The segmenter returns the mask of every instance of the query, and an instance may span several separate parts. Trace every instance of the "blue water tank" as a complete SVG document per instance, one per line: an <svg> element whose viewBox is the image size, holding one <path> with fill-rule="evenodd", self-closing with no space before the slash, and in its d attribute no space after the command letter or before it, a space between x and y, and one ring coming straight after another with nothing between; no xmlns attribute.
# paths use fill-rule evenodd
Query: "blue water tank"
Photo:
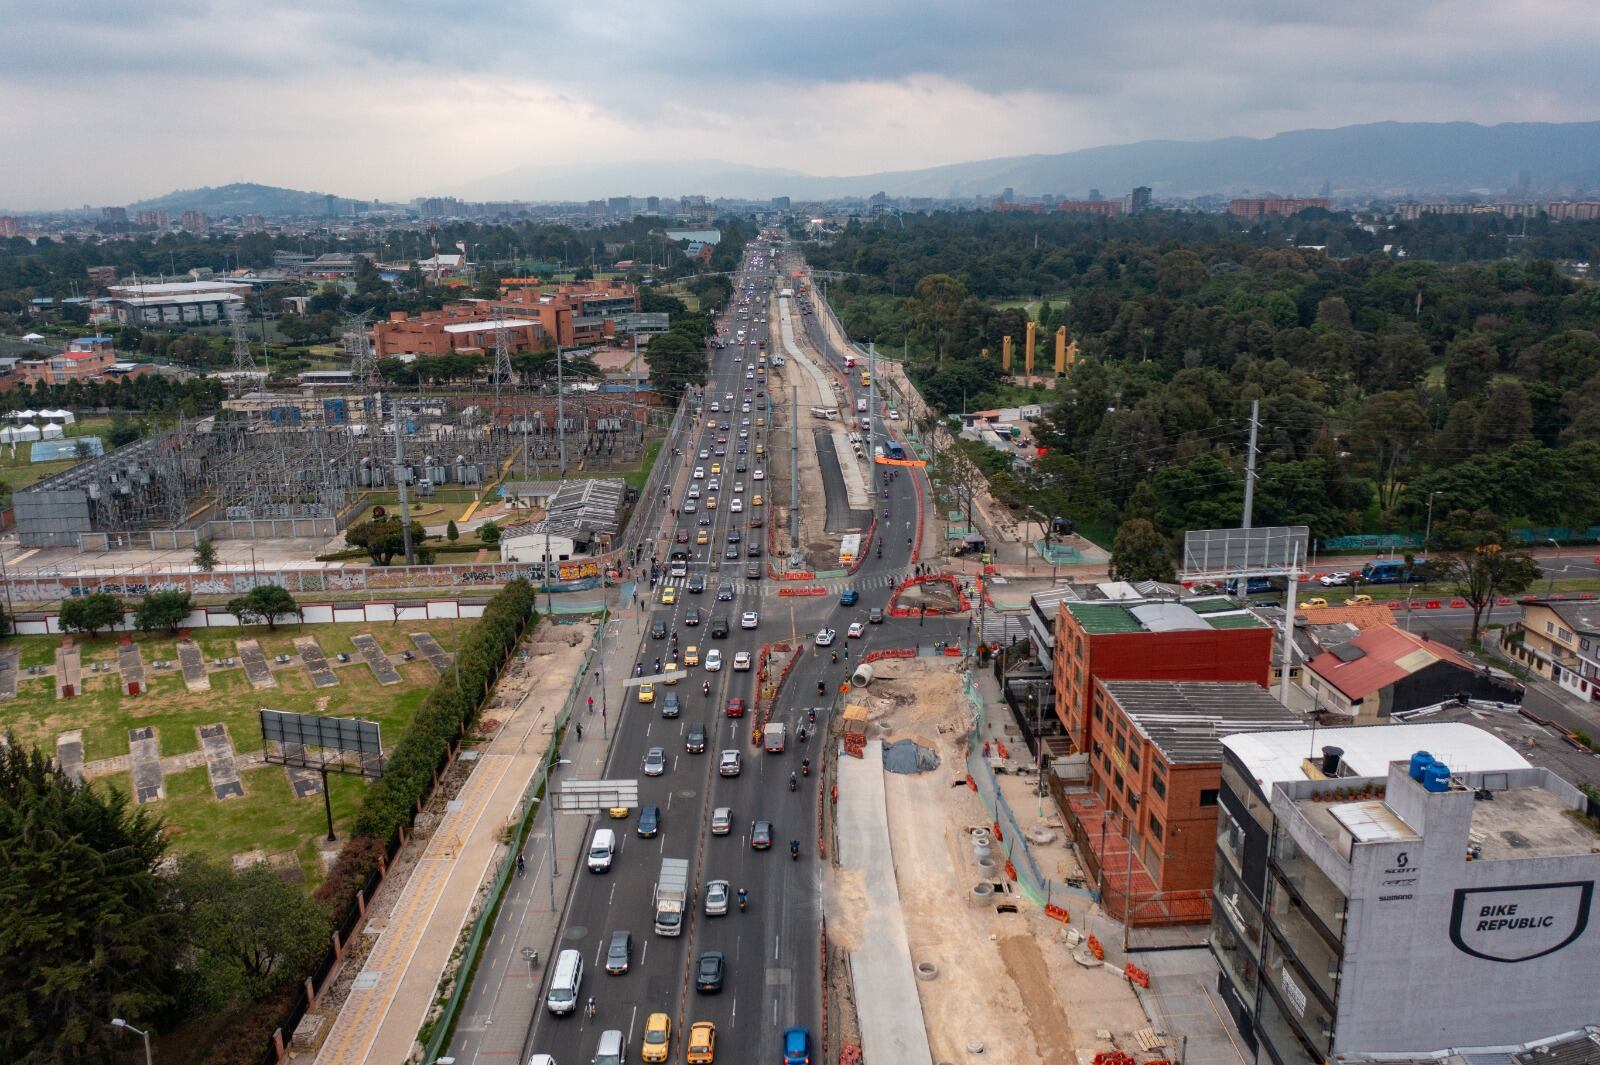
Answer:
<svg viewBox="0 0 1600 1065"><path fill-rule="evenodd" d="M1409 764L1409 775L1413 780L1422 781L1429 766L1433 765L1435 760L1429 752L1420 749L1411 756Z"/></svg>
<svg viewBox="0 0 1600 1065"><path fill-rule="evenodd" d="M1428 768L1422 784L1428 792L1442 793L1448 790L1450 778L1450 771L1448 765L1434 760Z"/></svg>

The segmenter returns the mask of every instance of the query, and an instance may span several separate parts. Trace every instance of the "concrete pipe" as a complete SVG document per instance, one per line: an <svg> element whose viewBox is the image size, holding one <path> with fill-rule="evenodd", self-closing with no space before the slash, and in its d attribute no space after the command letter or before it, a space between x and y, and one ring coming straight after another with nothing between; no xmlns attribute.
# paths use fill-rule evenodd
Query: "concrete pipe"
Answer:
<svg viewBox="0 0 1600 1065"><path fill-rule="evenodd" d="M996 864L992 858L982 857L977 860L977 864L980 874L988 878L992 878L996 870Z"/></svg>
<svg viewBox="0 0 1600 1065"><path fill-rule="evenodd" d="M1040 845L1047 845L1053 843L1056 839L1054 831L1042 826L1037 826L1028 830L1028 837L1031 842Z"/></svg>
<svg viewBox="0 0 1600 1065"><path fill-rule="evenodd" d="M872 664L864 663L857 666L851 677L852 687L864 687L869 685L874 676Z"/></svg>
<svg viewBox="0 0 1600 1065"><path fill-rule="evenodd" d="M973 1039L966 1044L966 1048L970 1054L979 1055L984 1053L984 1045L981 1040Z"/></svg>
<svg viewBox="0 0 1600 1065"><path fill-rule="evenodd" d="M974 886L969 897L971 905L978 908L986 907L992 903L994 890L992 884L987 882L980 882Z"/></svg>
<svg viewBox="0 0 1600 1065"><path fill-rule="evenodd" d="M992 833L989 828L980 826L971 829L970 834L975 842L986 844L990 843L992 838Z"/></svg>
<svg viewBox="0 0 1600 1065"><path fill-rule="evenodd" d="M989 845L982 843L975 843L973 849L974 857L980 861L989 859L993 853L992 849Z"/></svg>
<svg viewBox="0 0 1600 1065"><path fill-rule="evenodd" d="M925 981L930 981L936 978L938 974L938 969L932 962L918 962L915 968L915 972L917 979Z"/></svg>

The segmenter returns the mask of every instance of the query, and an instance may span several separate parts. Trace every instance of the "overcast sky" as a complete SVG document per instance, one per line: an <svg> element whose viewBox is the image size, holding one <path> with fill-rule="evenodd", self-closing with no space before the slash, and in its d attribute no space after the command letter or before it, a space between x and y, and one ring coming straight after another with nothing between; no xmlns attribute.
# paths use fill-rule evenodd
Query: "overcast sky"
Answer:
<svg viewBox="0 0 1600 1065"><path fill-rule="evenodd" d="M1600 24L1595 0L1318 0L1143 0L1088 4L1070 0L810 0L802 4L666 0L597 4L527 0L270 0L266 4L209 0L5 0L0 47L0 206L23 209L124 203L179 188L246 180L367 198L408 199L523 166L700 157L821 174L852 174L1167 137L1193 140L1381 120L1566 121L1600 118Z"/></svg>

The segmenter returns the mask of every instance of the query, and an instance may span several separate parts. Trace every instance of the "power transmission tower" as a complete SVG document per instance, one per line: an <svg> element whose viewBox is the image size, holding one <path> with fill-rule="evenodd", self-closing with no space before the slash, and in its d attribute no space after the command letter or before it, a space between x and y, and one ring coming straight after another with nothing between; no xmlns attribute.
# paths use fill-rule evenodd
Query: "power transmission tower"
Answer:
<svg viewBox="0 0 1600 1065"><path fill-rule="evenodd" d="M495 330L495 360L492 372L496 411L499 407L502 385L514 386L515 381L510 352L509 333L502 320Z"/></svg>
<svg viewBox="0 0 1600 1065"><path fill-rule="evenodd" d="M377 364L367 327L367 311L361 314L348 316L346 332L343 337L346 355L350 362L353 380L356 384L372 387L377 381Z"/></svg>
<svg viewBox="0 0 1600 1065"><path fill-rule="evenodd" d="M230 306L228 310L233 346L233 367L236 373L253 372L257 369L246 333L247 308L241 303Z"/></svg>

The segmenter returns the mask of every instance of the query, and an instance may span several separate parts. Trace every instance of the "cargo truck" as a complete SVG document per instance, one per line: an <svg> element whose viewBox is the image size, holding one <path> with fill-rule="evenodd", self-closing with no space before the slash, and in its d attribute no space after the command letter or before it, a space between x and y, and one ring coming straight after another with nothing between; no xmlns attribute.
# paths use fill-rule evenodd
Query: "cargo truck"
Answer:
<svg viewBox="0 0 1600 1065"><path fill-rule="evenodd" d="M683 920L687 904L688 863L687 859L663 859L654 895L655 909L654 930L657 935L675 937L682 935Z"/></svg>
<svg viewBox="0 0 1600 1065"><path fill-rule="evenodd" d="M763 731L763 738L764 748L767 753L782 753L785 749L785 725L779 721L768 724Z"/></svg>

